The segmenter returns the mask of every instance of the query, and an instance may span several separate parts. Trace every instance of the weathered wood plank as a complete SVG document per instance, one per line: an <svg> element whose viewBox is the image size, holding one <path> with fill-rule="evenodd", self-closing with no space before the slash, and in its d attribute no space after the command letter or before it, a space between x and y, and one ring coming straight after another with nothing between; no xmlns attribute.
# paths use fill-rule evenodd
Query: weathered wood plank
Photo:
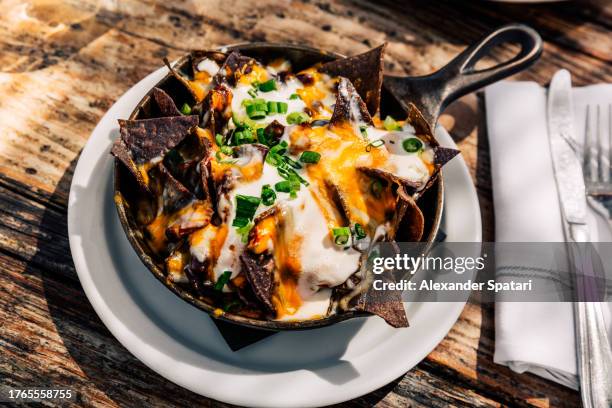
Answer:
<svg viewBox="0 0 612 408"><path fill-rule="evenodd" d="M494 395L496 400L506 406L536 406L541 407L580 406L580 400L578 394L572 390L557 385L534 375L513 373L510 369L493 363L494 344L494 310L491 304L484 305L468 303L457 323L441 343L421 365L436 373L446 372L448 376L453 377L465 387L487 396Z"/></svg>
<svg viewBox="0 0 612 408"><path fill-rule="evenodd" d="M115 406L136 405L167 406L173 403L186 406L196 403L212 404L154 374L121 346L110 334L99 320L79 286L71 287L66 285L64 280L35 267L0 254L0 264L4 272L0 276L0 313L3 323L0 329L0 374L4 383L14 386L60 386L72 388L79 393L79 402L74 406Z"/></svg>

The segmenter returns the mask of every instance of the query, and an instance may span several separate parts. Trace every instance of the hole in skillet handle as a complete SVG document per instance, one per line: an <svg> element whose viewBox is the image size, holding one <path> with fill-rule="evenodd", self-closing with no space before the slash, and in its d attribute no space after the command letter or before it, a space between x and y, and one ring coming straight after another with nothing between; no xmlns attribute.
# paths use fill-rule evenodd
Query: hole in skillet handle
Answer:
<svg viewBox="0 0 612 408"><path fill-rule="evenodd" d="M495 30L467 48L446 65L434 73L425 76L411 77L384 76L384 84L387 90L406 108L409 103L414 103L421 112L433 130L439 115L446 106L457 98L512 75L529 67L539 58L542 52L542 39L536 31L526 25L518 24L509 24ZM520 51L513 58L483 69L476 69L476 64L484 57L490 54L493 49L501 45L510 43L520 45Z"/></svg>

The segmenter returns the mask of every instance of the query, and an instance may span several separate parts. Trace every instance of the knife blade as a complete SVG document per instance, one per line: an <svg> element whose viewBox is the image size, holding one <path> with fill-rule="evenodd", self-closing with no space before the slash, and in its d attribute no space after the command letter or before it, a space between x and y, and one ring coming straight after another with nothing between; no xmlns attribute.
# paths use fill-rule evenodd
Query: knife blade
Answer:
<svg viewBox="0 0 612 408"><path fill-rule="evenodd" d="M567 239L578 242L585 242L589 240L589 231L586 222L587 203L586 190L582 169L581 162L576 153L572 142L576 140L573 123L573 110L571 94L571 77L569 72L563 69L557 72L553 77L549 86L547 111L548 117L548 131L555 178L557 184L562 214L565 222Z"/></svg>

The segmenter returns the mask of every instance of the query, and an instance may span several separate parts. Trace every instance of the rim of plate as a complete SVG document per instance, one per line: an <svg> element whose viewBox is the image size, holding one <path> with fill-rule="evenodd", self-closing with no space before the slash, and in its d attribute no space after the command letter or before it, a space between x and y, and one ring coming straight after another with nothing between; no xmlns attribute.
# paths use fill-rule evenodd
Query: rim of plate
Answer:
<svg viewBox="0 0 612 408"><path fill-rule="evenodd" d="M121 319L116 316L94 281L86 260L101 253L87 253L78 232L78 226L84 223L90 210L79 207L75 191L80 188L89 188L88 183L101 156L108 156L108 164L113 160L108 155L111 143L108 132L117 127L116 118L128 117L133 108L149 89L167 72L167 68L162 67L141 80L122 95L100 120L82 151L73 175L68 204L68 231L71 252L77 273L86 295L98 316L117 340L144 364L169 381L206 397L234 404L253 406L317 406L337 403L361 396L382 387L408 371L429 354L446 335L452 327L463 309L465 302L410 304L416 308L427 307L441 315L434 328L421 327L431 332L428 338L424 338L417 353L402 347L402 334L397 332L385 343L390 352L386 355L380 350L373 350L352 359L349 363L361 368L384 364L385 370L377 370L375 376L366 374L368 379L364 381L361 374L354 379L357 383L334 384L323 376L309 378L309 374L321 374L347 362L339 358L335 365L316 369L301 369L273 372L220 362L203 355L199 355L210 366L196 366L178 361L169 353L183 353L184 344L164 331L142 310L133 309L160 331L168 345L165 350L151 346L144 338L146 333L139 332L126 323L130 318L127 314ZM459 179L460 183L447 182L446 201L450 198L451 204L445 203L446 214L454 207L459 206L470 211L470 216L463 218L463 226L466 230L465 235L454 241L480 242L482 238L480 211L476 191L463 158L458 157L449 166L444 173L445 182L448 178ZM278 397L256 393L240 392L240 385L221 386L224 377L257 388L256 381L279 381L279 376L302 381L326 380L329 384L318 382L318 386L332 387L328 393L303 390L296 393L286 391ZM207 382L200 376L196 382L185 373L195 371L211 375L216 381ZM447 146L454 146L452 140L445 130L439 128L436 133ZM327 328L315 329L315 331L334 330L335 325ZM228 355L235 359L238 354L230 351ZM169 293L178 302L185 301ZM124 299L137 305L135 299ZM290 332L295 336L306 332ZM403 352L401 359L394 352ZM101 230L110 226L97 225ZM370 330L376 329L376 325L370 324ZM460 218L455 215L453 219L458 222ZM180 367L172 368L172 362ZM108 205L102 200L100 206ZM105 201L113 197L102 197ZM371 358L374 351L379 354ZM370 361L363 361L369 355ZM453 196L457 202L452 204ZM369 317L363 321L377 318Z"/></svg>

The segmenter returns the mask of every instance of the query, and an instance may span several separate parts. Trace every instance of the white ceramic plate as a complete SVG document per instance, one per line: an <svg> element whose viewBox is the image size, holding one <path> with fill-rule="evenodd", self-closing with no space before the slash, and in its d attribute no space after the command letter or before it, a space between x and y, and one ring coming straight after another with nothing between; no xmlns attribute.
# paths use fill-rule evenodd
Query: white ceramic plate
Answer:
<svg viewBox="0 0 612 408"><path fill-rule="evenodd" d="M140 261L124 234L113 203L112 159L109 153L112 141L118 136L117 118L127 118L137 103L168 71L162 67L135 85L114 104L96 127L82 152L74 174L69 198L68 225L71 251L78 275L86 294L100 318L117 339L142 362L167 379L196 393L218 400L239 405L272 407L317 406L342 402L373 391L407 372L427 355L442 339L453 325L464 306L464 302L407 304L410 328L394 330L377 317L354 319L329 327L307 331L280 333L236 352L230 350L208 315L180 299L155 279ZM446 205L443 226L448 241L481 241L481 220L476 193L464 161L457 157L445 167ZM439 130L438 136L442 145L455 146L445 130Z"/></svg>

